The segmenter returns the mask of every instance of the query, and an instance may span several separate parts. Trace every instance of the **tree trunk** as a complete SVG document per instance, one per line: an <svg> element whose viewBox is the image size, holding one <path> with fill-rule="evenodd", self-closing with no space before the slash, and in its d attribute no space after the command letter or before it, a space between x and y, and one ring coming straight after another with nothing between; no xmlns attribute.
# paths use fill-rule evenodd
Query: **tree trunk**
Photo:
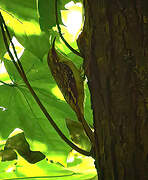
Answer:
<svg viewBox="0 0 148 180"><path fill-rule="evenodd" d="M144 180L148 179L148 105L148 12L148 4L147 0L96 0L84 0L85 18L85 22L83 31L79 37L78 41L78 45L82 54L84 57L84 65L85 73L88 79L88 83L91 95L92 106L94 118L95 141L96 141L94 152L95 156L95 163L98 174L99 180Z"/></svg>

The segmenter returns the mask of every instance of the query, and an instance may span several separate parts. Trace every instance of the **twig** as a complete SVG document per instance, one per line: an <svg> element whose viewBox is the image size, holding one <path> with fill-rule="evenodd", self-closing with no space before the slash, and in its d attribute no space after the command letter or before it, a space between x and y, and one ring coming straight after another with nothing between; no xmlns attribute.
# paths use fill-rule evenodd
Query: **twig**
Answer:
<svg viewBox="0 0 148 180"><path fill-rule="evenodd" d="M31 86L27 78L21 63L18 57L13 43L11 39L11 37L4 20L2 15L0 11L0 24L2 32L3 38L5 44L6 50L7 50L10 57L18 72L22 78L29 90L32 95L42 111L53 127L62 139L72 148L78 152L84 155L89 156L91 155L91 152L86 151L80 148L71 142L62 132L58 127L49 114L46 109L43 105L35 92ZM15 60L10 50L9 51L9 46L8 44L6 34L5 36L5 31L6 30L8 37L13 49L15 55L17 60L17 63ZM5 30L4 31L4 26L5 28Z"/></svg>
<svg viewBox="0 0 148 180"><path fill-rule="evenodd" d="M65 45L75 54L81 57L82 57L81 53L77 51L72 47L70 45L65 39L62 34L58 19L58 15L57 4L57 0L55 0L55 10L56 14L55 12L56 18L56 22L59 34Z"/></svg>

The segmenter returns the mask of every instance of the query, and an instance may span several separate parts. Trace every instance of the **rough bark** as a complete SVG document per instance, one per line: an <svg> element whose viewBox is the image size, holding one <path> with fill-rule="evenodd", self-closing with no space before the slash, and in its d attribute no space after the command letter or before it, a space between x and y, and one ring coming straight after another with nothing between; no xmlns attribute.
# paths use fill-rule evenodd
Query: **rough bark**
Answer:
<svg viewBox="0 0 148 180"><path fill-rule="evenodd" d="M88 83L91 94L92 107L94 117L95 139L95 148L94 152L95 156L95 164L97 169L99 180L144 180L148 179L148 105L148 12L148 5L147 1L137 0L127 1L129 0L84 0L85 18L85 22L83 31L79 37L78 44L80 50L84 57L84 65L85 73L88 79Z"/></svg>

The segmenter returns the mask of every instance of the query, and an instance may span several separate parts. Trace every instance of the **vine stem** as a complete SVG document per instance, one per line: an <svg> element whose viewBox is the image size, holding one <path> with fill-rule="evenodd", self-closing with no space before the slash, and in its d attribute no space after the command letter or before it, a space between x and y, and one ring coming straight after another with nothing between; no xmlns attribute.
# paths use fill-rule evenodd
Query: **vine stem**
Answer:
<svg viewBox="0 0 148 180"><path fill-rule="evenodd" d="M62 132L58 127L49 114L44 106L41 102L37 95L31 86L27 78L22 65L18 57L16 52L15 47L11 39L11 37L5 22L1 13L0 11L0 24L2 32L4 43L7 51L10 57L18 72L22 78L24 82L28 88L30 92L35 100L46 117L56 131L63 140L73 149L82 154L86 156L91 156L91 152L86 151L80 148L70 141ZM15 56L17 60L16 62L15 60L10 50L9 51L9 46L7 40L7 36L6 38L5 30L7 34L9 39L10 43L12 46Z"/></svg>
<svg viewBox="0 0 148 180"><path fill-rule="evenodd" d="M57 0L55 0L55 8L56 22L58 31L61 38L65 45L75 54L81 57L82 57L81 53L77 51L71 46L70 45L65 39L62 34L61 29L59 24L58 15L57 2Z"/></svg>

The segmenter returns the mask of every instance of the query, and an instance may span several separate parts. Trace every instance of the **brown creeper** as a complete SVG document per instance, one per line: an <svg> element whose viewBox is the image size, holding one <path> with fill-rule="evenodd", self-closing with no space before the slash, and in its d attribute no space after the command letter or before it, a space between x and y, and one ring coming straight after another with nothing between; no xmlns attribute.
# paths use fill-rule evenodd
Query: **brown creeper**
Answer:
<svg viewBox="0 0 148 180"><path fill-rule="evenodd" d="M93 137L92 132L90 128L84 118L84 105L83 107L84 99L84 87L82 78L79 71L73 63L67 58L59 52L56 50L54 45L55 43L55 39L54 39L52 47L49 51L47 59L48 65L55 80L64 97L66 101L76 113L77 116L79 121L81 122L84 128L86 133L92 142Z"/></svg>
<svg viewBox="0 0 148 180"><path fill-rule="evenodd" d="M82 113L83 113L84 91L83 79L82 79L79 71L73 63L67 58L63 55L57 51L56 51L54 46L55 40L54 38L52 49L51 47L51 49L48 54L48 65L54 78L64 97L66 101L76 113L78 108L79 108L81 112Z"/></svg>

